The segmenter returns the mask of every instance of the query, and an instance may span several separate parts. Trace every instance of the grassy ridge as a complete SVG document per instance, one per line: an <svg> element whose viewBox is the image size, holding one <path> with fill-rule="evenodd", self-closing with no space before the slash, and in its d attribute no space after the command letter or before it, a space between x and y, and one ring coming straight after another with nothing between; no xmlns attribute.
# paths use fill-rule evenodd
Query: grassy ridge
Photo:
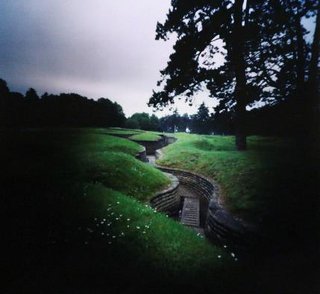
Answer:
<svg viewBox="0 0 320 294"><path fill-rule="evenodd" d="M113 134L116 135L133 135L141 133L143 131L136 129L132 129L116 128L106 128L108 129L104 129L104 132L111 135Z"/></svg>
<svg viewBox="0 0 320 294"><path fill-rule="evenodd" d="M161 139L162 138L158 135L154 133L146 132L142 132L144 133L137 134L129 137L129 139L139 141L157 141Z"/></svg>

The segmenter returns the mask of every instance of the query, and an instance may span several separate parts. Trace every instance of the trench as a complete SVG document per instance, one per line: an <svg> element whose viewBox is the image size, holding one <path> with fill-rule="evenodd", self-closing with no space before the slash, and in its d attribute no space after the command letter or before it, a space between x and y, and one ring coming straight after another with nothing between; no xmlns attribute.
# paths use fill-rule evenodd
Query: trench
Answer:
<svg viewBox="0 0 320 294"><path fill-rule="evenodd" d="M168 174L172 181L174 189L169 189L158 193L151 199L150 204L158 210L165 213L172 218L206 238L212 242L230 250L236 250L245 254L251 251L260 244L264 243L264 238L259 232L257 227L244 221L228 212L219 201L219 185L212 180L198 174L188 171L157 165L155 161L161 154L161 149L166 146L175 142L176 138L161 135L161 140L155 142L141 141L134 141L143 146L144 150L138 153L135 157L142 161L147 162L162 171Z"/></svg>
<svg viewBox="0 0 320 294"><path fill-rule="evenodd" d="M223 247L245 253L250 251L263 241L256 227L234 216L223 207L219 200L219 185L212 180L198 174L188 171L172 168L157 165L155 161L161 154L161 149L175 141L175 139L163 136L163 143L157 148L142 144L145 148L145 161L174 178L177 183L175 191L167 191L156 196L152 205L160 208L160 211L165 212L167 215L211 241Z"/></svg>
<svg viewBox="0 0 320 294"><path fill-rule="evenodd" d="M176 176L179 180L179 185L177 191L177 197L180 199L178 207L169 213L169 216L179 222L200 234L204 236L204 230L207 217L208 205L209 204L207 199L197 191L197 189L189 185L180 178L182 177ZM150 164L156 167L161 170L163 169L155 164L156 159L156 155L147 155L147 158ZM163 170L167 173L169 171Z"/></svg>

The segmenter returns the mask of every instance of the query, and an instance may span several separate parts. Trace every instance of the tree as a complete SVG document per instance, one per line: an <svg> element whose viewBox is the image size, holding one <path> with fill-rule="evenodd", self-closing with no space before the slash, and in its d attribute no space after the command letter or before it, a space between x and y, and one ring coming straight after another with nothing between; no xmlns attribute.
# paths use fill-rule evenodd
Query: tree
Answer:
<svg viewBox="0 0 320 294"><path fill-rule="evenodd" d="M210 117L209 110L205 105L203 102L199 107L197 112L196 114L192 116L192 132L198 133L201 134L206 134L210 133L210 126L209 128L210 121Z"/></svg>
<svg viewBox="0 0 320 294"><path fill-rule="evenodd" d="M160 129L160 125L159 120L154 114L150 116L148 113L142 112L144 113L136 113L131 116L127 121L127 125L132 126L135 128L140 128L144 130L150 130L157 131Z"/></svg>
<svg viewBox="0 0 320 294"><path fill-rule="evenodd" d="M163 80L157 84L165 83L163 91L155 92L148 103L154 106L163 106L173 101L176 95L185 94L188 100L193 94L201 88L202 83L208 84L211 91L215 95L232 95L235 102L235 110L237 121L236 143L239 150L246 149L246 138L243 126L247 100L247 88L245 70L244 50L245 36L243 28L244 17L243 0L236 0L233 4L229 1L202 1L192 2L179 0L181 1L172 1L173 8L169 11L168 17L164 25L158 23L157 30L157 38L166 39L168 33L177 32L178 39L174 47L175 53L171 55L167 68L162 73ZM215 63L212 59L215 55L220 53L220 49L217 45L217 40L223 40L228 53L226 63L218 69L211 67ZM202 64L201 57L205 57L206 61ZM220 91L216 91L218 87Z"/></svg>
<svg viewBox="0 0 320 294"><path fill-rule="evenodd" d="M8 114L7 113L8 102L9 94L9 89L5 80L1 79L0 80L0 123L2 126L6 124Z"/></svg>
<svg viewBox="0 0 320 294"><path fill-rule="evenodd" d="M125 123L125 127L131 129L140 129L140 126L138 120L133 118L128 118Z"/></svg>
<svg viewBox="0 0 320 294"><path fill-rule="evenodd" d="M39 100L39 97L35 89L31 88L29 88L26 92L25 98L29 101L30 101L34 102Z"/></svg>
<svg viewBox="0 0 320 294"><path fill-rule="evenodd" d="M180 117L178 125L178 131L181 132L186 132L187 128L189 129L190 127L190 118L188 114L186 113L181 116Z"/></svg>
<svg viewBox="0 0 320 294"><path fill-rule="evenodd" d="M19 93L14 92L10 92L5 81L0 79L0 126L11 127L31 127L54 126L79 127L104 127L115 126L119 127L123 125L125 117L121 106L117 103L105 98L101 98L95 101L74 93L55 95L45 93L40 100L35 90L31 88L27 91L25 96Z"/></svg>
<svg viewBox="0 0 320 294"><path fill-rule="evenodd" d="M155 131L159 131L160 129L160 124L159 119L156 115L152 114L150 117L150 129Z"/></svg>
<svg viewBox="0 0 320 294"><path fill-rule="evenodd" d="M3 97L9 94L9 89L7 85L7 82L5 80L1 79L0 80L0 97Z"/></svg>
<svg viewBox="0 0 320 294"><path fill-rule="evenodd" d="M221 111L231 111L235 125L236 145L238 150L246 149L246 106L258 101L269 102L286 98L292 84L292 67L296 69L294 73L306 68L302 61L307 52L304 37L305 31L301 23L301 18L315 9L311 0L298 1L294 0L245 1L241 0L227 1L190 1L174 0L168 14L165 23L157 25L157 39L167 39L169 34L177 32L177 41L174 46L175 52L171 55L167 67L161 72L162 78L157 84L163 88L153 94L149 101L149 105L156 107L162 107L174 102L175 96L184 96L190 103L193 94L205 85L209 89L211 96L219 99ZM216 61L219 56L224 56L224 63L220 66Z"/></svg>

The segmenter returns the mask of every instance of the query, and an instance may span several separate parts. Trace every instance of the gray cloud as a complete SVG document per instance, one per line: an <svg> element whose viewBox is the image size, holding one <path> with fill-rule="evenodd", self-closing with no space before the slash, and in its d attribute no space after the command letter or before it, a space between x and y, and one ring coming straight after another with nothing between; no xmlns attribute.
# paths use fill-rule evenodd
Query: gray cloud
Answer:
<svg viewBox="0 0 320 294"><path fill-rule="evenodd" d="M163 21L170 6L170 0L120 0L116 1L105 0L0 0L0 77L6 80L12 90L25 92L29 87L34 87L40 94L46 91L51 93L74 92L96 99L100 97L107 97L121 104L126 114L130 115L135 112L145 111L152 112L146 105L160 75L159 71L165 67L169 55L172 50L173 41L165 42L155 40L155 29L157 21ZM196 106L192 108L186 107L184 103L178 103L179 112L194 111L203 99ZM207 98L202 93L202 98Z"/></svg>

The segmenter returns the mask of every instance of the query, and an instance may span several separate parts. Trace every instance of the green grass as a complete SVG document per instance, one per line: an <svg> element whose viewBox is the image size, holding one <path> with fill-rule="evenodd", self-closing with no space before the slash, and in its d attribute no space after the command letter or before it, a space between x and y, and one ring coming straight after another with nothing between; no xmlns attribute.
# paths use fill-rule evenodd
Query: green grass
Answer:
<svg viewBox="0 0 320 294"><path fill-rule="evenodd" d="M153 193L167 186L169 181L164 175L150 166L135 159L134 155L142 148L133 141L106 135L104 129L35 129L31 130L2 130L0 134L1 168L0 172L1 216L5 218L2 243L5 254L2 264L5 270L2 274L4 288L12 293L18 292L43 293L135 293L149 291L153 293L189 292L196 293L266 293L311 293L316 271L313 246L303 250L299 247L298 254L291 254L293 243L274 256L254 258L252 263L244 261L240 257L237 263L228 251L214 245L161 213L156 212L148 206L148 202ZM273 213L279 208L274 228L284 225L289 214L283 212L284 207L293 213L298 222L309 217L303 213L305 207L299 202L298 212L290 198L297 199L291 192L295 189L300 193L301 179L305 188L309 183L303 178L297 178L301 173L303 158L293 151L288 141L273 138L249 137L249 150L245 152L235 152L233 137L202 136L178 134L178 141L166 148L162 164L193 170L217 179L222 186L227 203L236 211L253 218L258 216L256 211ZM301 222L305 236L310 236L310 223Z"/></svg>
<svg viewBox="0 0 320 294"><path fill-rule="evenodd" d="M4 276L7 286L35 290L54 281L54 287L59 290L65 289L66 285L63 277L68 277L74 289L102 287L103 291L112 292L113 287L126 290L128 284L135 292L146 283L150 285L165 285L168 281L176 287L201 278L206 288L212 284L210 275L214 274L221 279L228 279L224 267L231 265L229 272L233 267L234 261L226 251L211 245L207 241L163 214L156 212L149 207L148 202L154 193L166 187L170 181L165 175L148 164L140 162L133 157L141 147L132 141L103 134L101 130L90 129L80 130L46 130L2 131L0 135L2 168L1 175L1 203L2 215L8 221L3 235L16 237L3 241L8 254L4 263L7 270ZM118 284L120 275L125 282Z"/></svg>
<svg viewBox="0 0 320 294"><path fill-rule="evenodd" d="M162 138L158 135L154 133L148 132L143 132L129 137L129 139L139 141L157 141L161 139Z"/></svg>
<svg viewBox="0 0 320 294"><path fill-rule="evenodd" d="M80 231L85 230L83 238L83 242L97 241L97 239L107 243L108 247L120 246L126 248L122 254L126 255L130 252L141 259L146 265L151 266L158 270L160 269L168 271L172 274L181 274L182 272L192 274L194 271L199 272L203 266L209 266L208 260L212 260L215 267L221 265L226 261L232 261L220 248L210 246L206 240L198 236L190 230L183 229L180 225L164 215L156 212L148 205L142 203L131 197L113 190L106 188L103 184L97 184L89 184L78 188L80 193L85 193L87 199L91 199L84 206L81 215L85 215L89 216L90 222L84 227L82 226ZM218 259L217 255L223 255L224 261ZM98 228L95 224L99 224Z"/></svg>
<svg viewBox="0 0 320 294"><path fill-rule="evenodd" d="M133 129L117 128L106 128L108 129L104 129L104 132L108 134L121 135L133 135L141 133L142 131L137 129Z"/></svg>
<svg viewBox="0 0 320 294"><path fill-rule="evenodd" d="M297 212L296 202L301 200L303 189L308 192L308 185L312 186L311 182L315 180L315 174L312 174L312 169L306 167L300 151L295 148L293 140L285 139L253 136L248 138L248 150L244 152L235 151L234 137L228 136L209 136L177 134L178 141L166 147L163 158L158 161L159 164L194 171L215 179L220 185L222 189L222 196L228 208L233 212L251 221L258 222L266 218L271 218L276 207L278 217L283 208L282 219L286 217L288 211L292 214Z"/></svg>

